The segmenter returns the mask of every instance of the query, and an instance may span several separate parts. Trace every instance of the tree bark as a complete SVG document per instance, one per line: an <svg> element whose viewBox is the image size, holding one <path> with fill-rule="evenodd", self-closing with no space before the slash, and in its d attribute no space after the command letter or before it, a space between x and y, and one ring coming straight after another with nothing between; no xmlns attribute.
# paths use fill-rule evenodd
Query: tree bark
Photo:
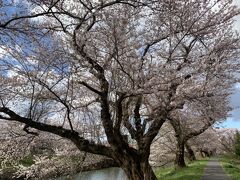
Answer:
<svg viewBox="0 0 240 180"><path fill-rule="evenodd" d="M176 168L179 168L186 167L186 165L184 157L185 156L184 151L184 142L180 140L176 140L178 141L177 144L177 150L175 160L175 164Z"/></svg>
<svg viewBox="0 0 240 180"><path fill-rule="evenodd" d="M129 180L157 180L157 178L154 173L151 166L150 165L148 161L148 160L143 162L139 162L139 160L134 159L131 157L127 158L122 159L122 163L121 168L123 169L127 176Z"/></svg>
<svg viewBox="0 0 240 180"><path fill-rule="evenodd" d="M194 152L190 145L187 143L185 144L186 148L187 152L188 152L189 160L192 161L196 160L196 157Z"/></svg>

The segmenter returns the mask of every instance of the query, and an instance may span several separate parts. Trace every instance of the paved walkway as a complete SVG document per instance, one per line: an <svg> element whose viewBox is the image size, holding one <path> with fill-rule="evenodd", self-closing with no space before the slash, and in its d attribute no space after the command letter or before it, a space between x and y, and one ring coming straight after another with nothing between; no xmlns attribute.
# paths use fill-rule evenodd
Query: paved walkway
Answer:
<svg viewBox="0 0 240 180"><path fill-rule="evenodd" d="M204 174L202 178L200 179L203 180L231 180L231 178L227 175L225 173L218 160L216 159L210 159L204 171Z"/></svg>

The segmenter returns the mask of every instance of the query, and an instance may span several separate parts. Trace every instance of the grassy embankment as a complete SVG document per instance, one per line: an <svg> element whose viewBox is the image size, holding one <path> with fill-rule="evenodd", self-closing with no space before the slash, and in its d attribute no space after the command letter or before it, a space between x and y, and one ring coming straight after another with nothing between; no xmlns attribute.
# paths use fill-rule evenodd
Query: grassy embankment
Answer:
<svg viewBox="0 0 240 180"><path fill-rule="evenodd" d="M202 159L204 160L199 160L192 162L187 165L187 167L179 169L174 169L174 167L162 168L157 169L156 172L155 172L158 178L158 179L171 180L200 180L203 174L204 169L208 161L208 159Z"/></svg>
<svg viewBox="0 0 240 180"><path fill-rule="evenodd" d="M226 173L234 180L239 180L240 178L240 156L232 155L225 155L220 158L220 160L222 165Z"/></svg>

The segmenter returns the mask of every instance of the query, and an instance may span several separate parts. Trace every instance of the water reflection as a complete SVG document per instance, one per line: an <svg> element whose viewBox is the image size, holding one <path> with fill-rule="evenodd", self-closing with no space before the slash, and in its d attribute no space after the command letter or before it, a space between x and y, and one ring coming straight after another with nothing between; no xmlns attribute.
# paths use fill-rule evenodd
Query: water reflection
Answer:
<svg viewBox="0 0 240 180"><path fill-rule="evenodd" d="M106 168L106 169L90 171L83 172L72 176L62 177L56 179L58 180L127 180L127 178L123 170L119 168Z"/></svg>

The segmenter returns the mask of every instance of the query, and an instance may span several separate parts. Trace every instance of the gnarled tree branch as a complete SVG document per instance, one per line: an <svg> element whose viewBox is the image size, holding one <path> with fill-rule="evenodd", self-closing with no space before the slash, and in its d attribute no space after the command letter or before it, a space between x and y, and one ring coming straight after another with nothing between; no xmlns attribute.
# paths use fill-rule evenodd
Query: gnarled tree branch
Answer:
<svg viewBox="0 0 240 180"><path fill-rule="evenodd" d="M91 142L86 139L82 137L80 137L78 132L67 129L64 128L60 126L56 126L43 123L34 121L31 119L23 117L17 114L13 111L6 107L0 107L0 112L7 115L9 117L6 117L2 115L0 115L0 119L6 120L9 121L16 121L27 125L32 128L42 131L49 132L70 140L77 146L79 150L91 153L102 155L108 157L112 158L110 146L109 147Z"/></svg>

